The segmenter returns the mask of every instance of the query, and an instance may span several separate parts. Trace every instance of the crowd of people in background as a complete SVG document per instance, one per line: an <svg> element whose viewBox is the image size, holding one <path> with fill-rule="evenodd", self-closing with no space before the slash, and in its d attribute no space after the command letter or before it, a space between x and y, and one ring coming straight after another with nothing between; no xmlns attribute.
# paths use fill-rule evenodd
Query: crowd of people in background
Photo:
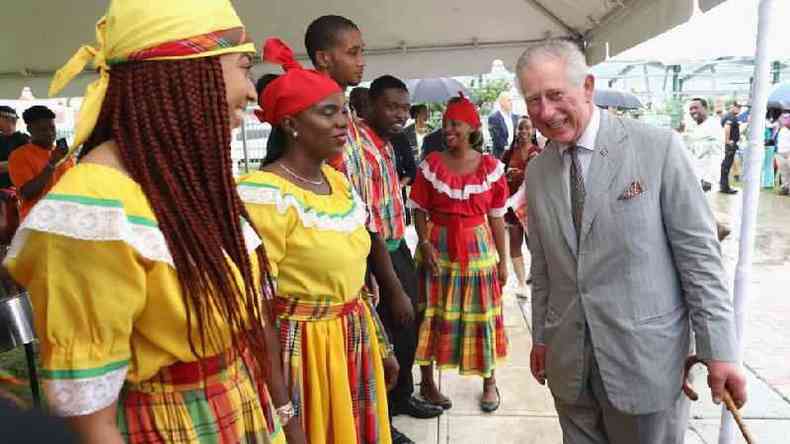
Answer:
<svg viewBox="0 0 790 444"><path fill-rule="evenodd" d="M736 194L738 190L731 186L732 180L739 181L743 176L742 160L744 147L743 138L749 124L748 119L743 119L743 107L736 101L730 101L727 105L728 110L720 116L714 114L708 101L703 98L697 97L688 102L688 112L694 124L684 128L683 137L693 162L696 175L705 191L710 191L718 181L718 192L729 194ZM790 195L790 166L787 161L790 151L790 111L774 109L768 109L764 139L765 154L759 177L761 188L772 190L776 189L780 195Z"/></svg>
<svg viewBox="0 0 790 444"><path fill-rule="evenodd" d="M87 92L72 148L55 139L54 113L37 105L22 113L31 137L16 132L16 110L0 107L0 179L10 191L2 198L21 209L17 241L3 262L14 281L26 288L32 301L49 404L86 443L155 442L406 444L414 442L391 425L394 414L433 419L454 405L436 381L435 367L481 378L479 409L490 414L503 403L495 372L509 353L502 305L511 263L516 276L514 292L525 300L532 293L533 339L530 367L536 381L550 385L566 442L632 442L634 429L646 443L681 442L689 409L677 386L694 324L697 353L710 363L713 395L720 398L726 384L740 406L746 401L743 377L734 365L734 324L710 210L701 192L718 180L720 192L731 194L730 171L741 141L737 102L721 122L709 116L706 100L694 98L689 111L697 126L686 135L693 165L675 134L603 112L592 103L594 83L579 49L567 41L550 41L527 48L516 67L529 115L514 115L509 92L499 94L496 111L486 118L492 147L487 150L479 108L461 93L447 101L439 128L430 127L428 106L411 103L406 83L390 74L377 77L368 88L359 88L365 69L363 30L347 18L331 14L317 18L306 28L303 43L314 69L303 68L288 45L272 36L261 47L261 60L282 67L282 74L265 74L254 85L249 76L255 50L235 9L225 0L168 1L156 10L113 0L96 32L117 44L78 52L57 76L52 89L59 91L91 61L101 74ZM241 125L248 102L257 102L256 117L272 126L262 169L234 179L229 148L231 130ZM790 173L790 114L781 114L769 135L787 195ZM415 254L405 240L409 224L418 234ZM420 366L419 392L411 371ZM530 275L523 255L532 254Z"/></svg>

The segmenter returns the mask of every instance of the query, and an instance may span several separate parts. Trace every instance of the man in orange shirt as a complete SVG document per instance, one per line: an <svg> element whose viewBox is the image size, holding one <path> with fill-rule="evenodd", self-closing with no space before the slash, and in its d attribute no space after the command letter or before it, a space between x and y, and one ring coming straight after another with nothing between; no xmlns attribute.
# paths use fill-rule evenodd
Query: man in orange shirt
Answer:
<svg viewBox="0 0 790 444"><path fill-rule="evenodd" d="M56 135L55 123L55 115L48 107L36 105L29 108L22 115L31 136L31 142L14 150L9 158L9 171L13 185L17 188L21 204L19 217L23 220L32 208L57 182L66 171L73 166L73 160L68 160L59 165L58 164L67 154L65 149L57 149L54 144Z"/></svg>

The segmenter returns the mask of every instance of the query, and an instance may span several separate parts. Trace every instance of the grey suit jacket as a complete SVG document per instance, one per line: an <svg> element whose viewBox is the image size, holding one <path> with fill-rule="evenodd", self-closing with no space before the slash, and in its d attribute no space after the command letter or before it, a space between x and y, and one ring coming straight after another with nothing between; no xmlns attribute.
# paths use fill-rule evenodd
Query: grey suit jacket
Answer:
<svg viewBox="0 0 790 444"><path fill-rule="evenodd" d="M690 319L696 336L696 352L702 359L736 360L734 316L713 217L678 134L602 113L600 128L586 181L586 197L578 249L570 209L569 187L557 145L553 144L529 164L527 177L529 244L532 255L533 294L532 299L533 341L547 345L546 376L553 395L568 403L577 401L584 385L585 368L583 358L585 323L589 326L593 348L608 397L616 409L631 414L645 414L670 408L680 392L683 362L690 349ZM629 199L621 198L633 183L638 183L643 192Z"/></svg>

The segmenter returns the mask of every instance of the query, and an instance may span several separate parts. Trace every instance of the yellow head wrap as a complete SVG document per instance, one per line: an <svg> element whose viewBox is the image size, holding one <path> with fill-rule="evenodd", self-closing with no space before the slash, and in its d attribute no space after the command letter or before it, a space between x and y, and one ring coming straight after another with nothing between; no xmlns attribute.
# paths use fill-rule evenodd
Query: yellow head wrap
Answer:
<svg viewBox="0 0 790 444"><path fill-rule="evenodd" d="M96 124L109 83L112 65L130 61L183 59L214 56L228 53L255 52L254 44L248 42L242 23L229 0L111 0L107 14L99 20L96 26L96 46L82 46L70 60L56 73L50 86L49 96L57 95L91 61L98 70L99 78L87 87L80 112L72 145L76 150L90 136Z"/></svg>

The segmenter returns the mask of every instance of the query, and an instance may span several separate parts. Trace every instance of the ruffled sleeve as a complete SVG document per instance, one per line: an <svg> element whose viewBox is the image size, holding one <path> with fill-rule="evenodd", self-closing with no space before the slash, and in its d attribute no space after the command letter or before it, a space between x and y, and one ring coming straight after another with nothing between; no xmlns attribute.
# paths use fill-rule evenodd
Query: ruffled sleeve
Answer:
<svg viewBox="0 0 790 444"><path fill-rule="evenodd" d="M417 170L416 178L411 186L409 197L406 204L407 208L420 210L428 212L431 207L431 202L432 186L423 173L423 169L422 165ZM428 161L423 161L424 163Z"/></svg>
<svg viewBox="0 0 790 444"><path fill-rule="evenodd" d="M277 196L282 196L280 191L276 186L253 180L242 179L239 185L239 194L246 207L252 223L262 238L268 260L271 277L276 281L279 274L279 265L287 253L287 238L293 230L297 221L295 212L286 206L277 205Z"/></svg>
<svg viewBox="0 0 790 444"><path fill-rule="evenodd" d="M40 342L40 354L43 385L50 407L61 416L74 416L91 414L116 402L131 364L130 338L135 320L144 308L146 301L146 273L144 264L130 247L122 241L105 241L85 240L42 231L21 229L4 264L14 279L27 289L31 299L36 333ZM38 216L32 213L28 220L32 222Z"/></svg>

